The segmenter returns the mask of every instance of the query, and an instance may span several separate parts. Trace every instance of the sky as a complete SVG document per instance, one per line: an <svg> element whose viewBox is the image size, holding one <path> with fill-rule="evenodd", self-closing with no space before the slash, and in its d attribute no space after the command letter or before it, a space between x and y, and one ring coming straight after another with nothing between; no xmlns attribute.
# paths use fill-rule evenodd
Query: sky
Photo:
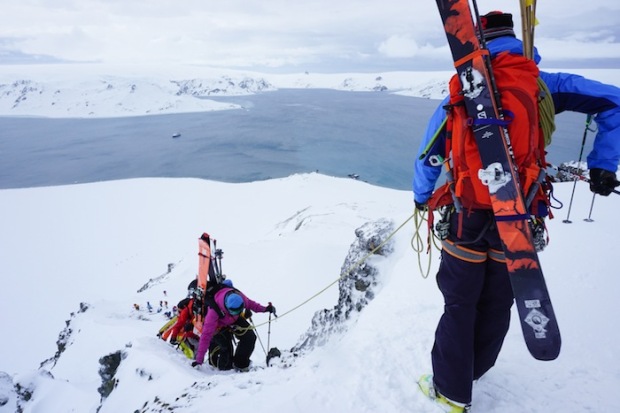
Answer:
<svg viewBox="0 0 620 413"><path fill-rule="evenodd" d="M212 1L189 0L182 2L167 0L150 1L144 0L0 0L0 64L33 63L66 61L145 64L177 63L285 73L311 71L330 73L337 72L415 70L450 70L452 65L436 5L434 1L376 0L317 0L308 2L240 0ZM620 3L615 0L584 1L572 0L541 0L537 6L536 43L543 57L543 67L588 68L618 67L620 63ZM518 34L521 25L518 0L502 1L478 0L481 13L497 9L513 13Z"/></svg>
<svg viewBox="0 0 620 413"><path fill-rule="evenodd" d="M345 412L440 413L440 409L422 395L415 383L420 375L431 372L430 352L443 301L434 277L440 261L438 251L418 256L410 245L416 228L409 218L414 211L410 192L377 187L355 180L312 173L265 181L235 184L193 179L134 179L65 186L0 190L0 326L11 335L0 341L0 413L80 413L245 411L249 405L254 413L288 413ZM489 413L606 412L617 411L617 390L620 385L620 330L616 327L620 306L616 256L620 226L617 194L593 199L586 183L578 181L570 215L571 224L564 224L574 183L555 184L554 196L565 204L548 223L550 242L540 258L563 339L560 356L554 361L538 362L527 352L515 308L504 346L495 366L473 386L474 411ZM155 335L167 319L158 309L164 299L170 307L186 296L186 286L197 272L197 238L206 230L223 250L222 271L249 297L261 303L273 302L280 317L269 326L266 313L252 316L260 338L252 357L253 369L250 373L218 372L207 366L192 369L189 358ZM337 328L325 330L324 343L293 358L289 350L303 338L315 313L334 308L340 299L337 281L357 260L344 261L357 246L356 229L365 226L367 235L387 220L392 223L390 246L384 255L371 257L363 264L378 271L371 288L374 298ZM114 377L119 381L111 395L101 402L100 357L120 351L125 355ZM266 369L264 348L278 347L285 356ZM54 360L60 335L67 346ZM16 384L31 400L17 401ZM146 302L153 304L154 312L146 311Z"/></svg>

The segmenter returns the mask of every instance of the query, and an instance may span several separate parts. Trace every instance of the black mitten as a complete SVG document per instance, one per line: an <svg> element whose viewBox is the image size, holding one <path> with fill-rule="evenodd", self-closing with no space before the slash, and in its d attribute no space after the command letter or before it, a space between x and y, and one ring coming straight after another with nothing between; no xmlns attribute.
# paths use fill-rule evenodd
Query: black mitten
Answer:
<svg viewBox="0 0 620 413"><path fill-rule="evenodd" d="M595 193L603 196L607 196L612 193L615 188L620 185L615 173L613 172L598 168L590 168L590 190Z"/></svg>

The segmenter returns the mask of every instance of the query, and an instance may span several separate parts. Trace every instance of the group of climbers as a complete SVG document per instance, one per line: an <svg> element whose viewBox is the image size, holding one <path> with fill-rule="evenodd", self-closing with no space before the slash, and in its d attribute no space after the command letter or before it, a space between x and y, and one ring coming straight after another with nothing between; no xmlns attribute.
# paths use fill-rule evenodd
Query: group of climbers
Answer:
<svg viewBox="0 0 620 413"><path fill-rule="evenodd" d="M179 347L188 358L192 359L192 367L203 365L208 352L207 363L220 370L249 371L250 359L255 347L257 336L250 324L252 313L270 313L275 315L276 309L270 302L266 307L251 299L234 287L232 281L221 274L217 276L212 276L208 289L206 279L201 287L200 276L190 282L187 296L177 304L178 314L159 331L158 336L164 340L169 340L170 344ZM212 265L209 258L206 265Z"/></svg>

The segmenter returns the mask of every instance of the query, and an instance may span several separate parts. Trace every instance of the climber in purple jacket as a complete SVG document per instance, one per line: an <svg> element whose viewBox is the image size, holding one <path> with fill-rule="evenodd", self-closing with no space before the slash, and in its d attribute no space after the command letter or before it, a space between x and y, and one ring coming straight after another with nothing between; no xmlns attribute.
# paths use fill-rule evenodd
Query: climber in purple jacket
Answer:
<svg viewBox="0 0 620 413"><path fill-rule="evenodd" d="M209 349L210 356L209 363L221 370L229 370L233 368L242 371L247 371L250 364L250 358L254 350L256 339L256 335L247 320L251 317L251 312L263 312L275 313L275 307L271 304L264 306L250 299L237 289L231 288L223 288L215 293L214 298L215 308L208 307L203 326L197 351L192 366L202 365L206 354ZM236 350L233 357L232 340L233 335L237 338L238 342Z"/></svg>

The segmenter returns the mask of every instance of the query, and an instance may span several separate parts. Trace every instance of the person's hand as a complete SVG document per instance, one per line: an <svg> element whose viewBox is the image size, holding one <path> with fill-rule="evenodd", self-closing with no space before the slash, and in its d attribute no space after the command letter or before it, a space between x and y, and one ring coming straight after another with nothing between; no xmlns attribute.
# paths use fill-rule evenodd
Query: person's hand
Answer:
<svg viewBox="0 0 620 413"><path fill-rule="evenodd" d="M428 209L428 205L425 203L421 203L417 201L414 201L416 209L420 210L421 211L426 211Z"/></svg>
<svg viewBox="0 0 620 413"><path fill-rule="evenodd" d="M265 310L265 312L268 312L274 314L277 318L276 312L276 308L271 304L273 303L269 303Z"/></svg>
<svg viewBox="0 0 620 413"><path fill-rule="evenodd" d="M590 168L590 190L594 193L604 196L607 196L613 192L616 187L620 185L615 173L610 171L599 168Z"/></svg>
<svg viewBox="0 0 620 413"><path fill-rule="evenodd" d="M250 319L252 316L253 315L250 309L246 308L244 310L243 317L246 319Z"/></svg>
<svg viewBox="0 0 620 413"><path fill-rule="evenodd" d="M184 325L184 331L187 332L193 331L194 327L194 325L190 322L189 322Z"/></svg>

